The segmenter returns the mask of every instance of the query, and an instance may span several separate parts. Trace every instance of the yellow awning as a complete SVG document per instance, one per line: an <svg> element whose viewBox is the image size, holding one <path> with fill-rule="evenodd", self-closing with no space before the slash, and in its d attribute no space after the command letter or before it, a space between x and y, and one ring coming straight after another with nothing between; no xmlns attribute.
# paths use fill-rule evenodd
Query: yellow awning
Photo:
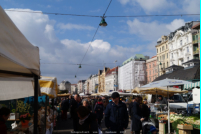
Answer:
<svg viewBox="0 0 201 134"><path fill-rule="evenodd" d="M49 77L41 76L41 80L40 78L39 82L41 90L41 92L43 95L47 95L51 98L53 98L57 97L58 92L58 88L57 81L56 77Z"/></svg>

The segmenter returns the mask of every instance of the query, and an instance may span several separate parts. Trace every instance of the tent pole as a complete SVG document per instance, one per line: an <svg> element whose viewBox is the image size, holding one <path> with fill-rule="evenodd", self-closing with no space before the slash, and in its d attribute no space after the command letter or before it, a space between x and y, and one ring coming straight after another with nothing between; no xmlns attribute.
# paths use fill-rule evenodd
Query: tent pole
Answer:
<svg viewBox="0 0 201 134"><path fill-rule="evenodd" d="M38 133L37 129L38 123L38 76L36 75L34 75L34 134L37 134Z"/></svg>
<svg viewBox="0 0 201 134"><path fill-rule="evenodd" d="M47 106L48 100L48 96L46 94L45 98L46 96L45 109L45 120L44 125L45 123L44 127L45 125L45 134L46 132L46 125L47 113Z"/></svg>
<svg viewBox="0 0 201 134"><path fill-rule="evenodd" d="M169 102L169 96L168 85L167 87L168 99L168 134L170 134L170 115Z"/></svg>

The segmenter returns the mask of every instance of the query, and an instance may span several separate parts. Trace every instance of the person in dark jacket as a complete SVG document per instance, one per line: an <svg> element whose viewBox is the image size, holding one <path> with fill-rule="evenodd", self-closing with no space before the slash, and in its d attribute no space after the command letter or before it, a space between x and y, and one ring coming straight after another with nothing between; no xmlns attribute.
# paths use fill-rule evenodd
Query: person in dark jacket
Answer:
<svg viewBox="0 0 201 134"><path fill-rule="evenodd" d="M73 101L72 99L71 108L71 113L73 121L73 125L74 131L77 131L78 129L78 124L79 120L76 110L80 105L81 107L81 99L79 95L80 94L75 94Z"/></svg>
<svg viewBox="0 0 201 134"><path fill-rule="evenodd" d="M88 100L86 99L84 99L83 102L83 106L87 107L90 111L91 113L92 111L92 109L90 105L89 104Z"/></svg>
<svg viewBox="0 0 201 134"><path fill-rule="evenodd" d="M131 128L130 126L131 133L133 133L132 126L132 122L133 114L133 110L132 112L133 105L135 101L135 96L132 101L129 105L129 114L131 121Z"/></svg>
<svg viewBox="0 0 201 134"><path fill-rule="evenodd" d="M77 110L77 114L79 118L78 130L81 134L81 132L86 133L92 134L94 133L98 133L98 126L96 121L95 114L90 112L89 109L83 106L79 106L79 108Z"/></svg>
<svg viewBox="0 0 201 134"><path fill-rule="evenodd" d="M133 111L132 124L132 130L135 131L135 134L140 134L140 130L142 129L142 120L143 122L144 118L142 118L142 111L140 107L141 98L139 96L135 98L137 99L136 100L133 104L133 109L132 107Z"/></svg>
<svg viewBox="0 0 201 134"><path fill-rule="evenodd" d="M142 116L146 122L147 121L148 121L150 114L150 110L148 106L147 105L147 99L145 99L143 100L142 109Z"/></svg>
<svg viewBox="0 0 201 134"><path fill-rule="evenodd" d="M2 107L0 110L0 133L3 134L7 134L7 128L6 124L5 124L10 115L10 109L6 108L7 107Z"/></svg>
<svg viewBox="0 0 201 134"><path fill-rule="evenodd" d="M96 117L98 121L98 125L101 126L101 121L103 117L103 113L104 107L102 101L102 100L100 97L99 99L96 105L95 104L94 112L96 115Z"/></svg>
<svg viewBox="0 0 201 134"><path fill-rule="evenodd" d="M70 100L66 99L62 101L61 104L62 115L62 119L67 120L67 113L69 106L69 101Z"/></svg>
<svg viewBox="0 0 201 134"><path fill-rule="evenodd" d="M127 128L128 124L128 114L126 104L119 100L119 94L118 92L114 92L113 94L112 92L112 102L111 102L107 105L104 115L105 113L105 126L110 130L117 133L123 133L123 131Z"/></svg>

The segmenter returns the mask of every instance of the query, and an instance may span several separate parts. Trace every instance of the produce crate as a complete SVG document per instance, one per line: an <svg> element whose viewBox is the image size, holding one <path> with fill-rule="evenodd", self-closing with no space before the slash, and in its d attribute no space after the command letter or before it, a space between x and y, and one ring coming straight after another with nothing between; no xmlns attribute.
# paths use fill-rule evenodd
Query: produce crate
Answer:
<svg viewBox="0 0 201 134"><path fill-rule="evenodd" d="M159 134L166 134L166 123L159 123Z"/></svg>
<svg viewBox="0 0 201 134"><path fill-rule="evenodd" d="M193 126L191 125L186 125L178 124L177 127L178 129L187 130L193 130Z"/></svg>
<svg viewBox="0 0 201 134"><path fill-rule="evenodd" d="M179 134L191 134L191 131L187 130L179 130Z"/></svg>

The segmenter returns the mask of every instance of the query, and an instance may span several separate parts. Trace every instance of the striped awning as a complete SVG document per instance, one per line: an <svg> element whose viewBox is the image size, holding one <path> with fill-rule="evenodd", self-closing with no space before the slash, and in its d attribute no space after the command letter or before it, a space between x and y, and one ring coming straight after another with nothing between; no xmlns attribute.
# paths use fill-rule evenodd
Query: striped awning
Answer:
<svg viewBox="0 0 201 134"><path fill-rule="evenodd" d="M184 88L182 89L187 90L191 90L193 88L200 87L200 82L201 81L189 84L184 85Z"/></svg>

